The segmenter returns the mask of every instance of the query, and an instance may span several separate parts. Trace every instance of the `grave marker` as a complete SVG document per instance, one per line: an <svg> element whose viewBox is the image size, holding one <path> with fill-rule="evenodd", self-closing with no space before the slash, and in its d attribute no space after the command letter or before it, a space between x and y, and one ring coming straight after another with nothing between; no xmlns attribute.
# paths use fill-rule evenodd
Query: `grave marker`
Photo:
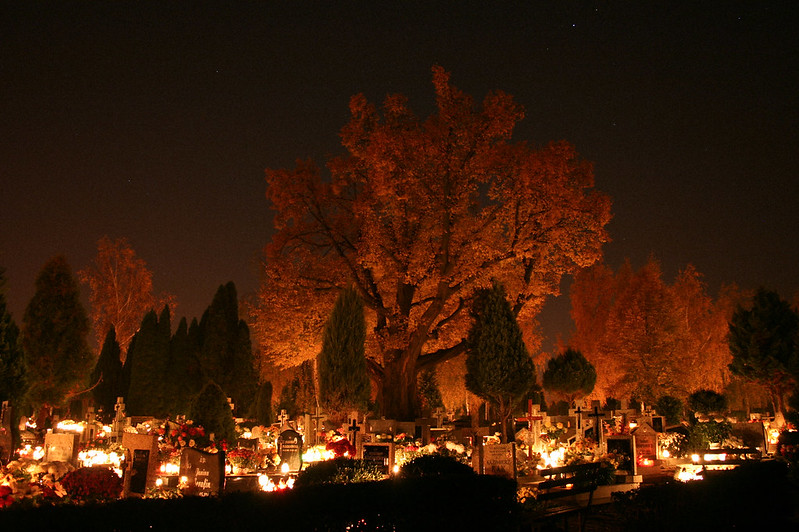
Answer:
<svg viewBox="0 0 799 532"><path fill-rule="evenodd" d="M502 476L514 479L516 478L515 442L506 444L497 444L481 445L482 451L481 455L482 459L482 472L486 474Z"/></svg>
<svg viewBox="0 0 799 532"><path fill-rule="evenodd" d="M579 404L577 407L569 410L569 416L576 418L575 430L577 439L582 439L583 437L584 427L582 421L582 417L585 412Z"/></svg>
<svg viewBox="0 0 799 532"><path fill-rule="evenodd" d="M288 473L295 473L300 471L302 467L302 462L303 440L301 435L296 431L290 428L282 431L278 437L278 454L280 457L281 467L281 471ZM284 463L288 469L284 471Z"/></svg>
<svg viewBox="0 0 799 532"><path fill-rule="evenodd" d="M384 443L364 443L362 446L361 459L368 463L373 465L379 469L386 476L390 475L395 460L394 453L394 444L389 442Z"/></svg>
<svg viewBox="0 0 799 532"><path fill-rule="evenodd" d="M633 434L636 452L636 460L640 462L642 459L653 460L657 459L657 433L648 423L644 422L631 432Z"/></svg>
<svg viewBox="0 0 799 532"><path fill-rule="evenodd" d="M181 453L180 472L180 480L188 494L203 496L213 496L221 494L224 484L224 464L225 460L223 452L210 453L191 448L184 448Z"/></svg>
<svg viewBox="0 0 799 532"><path fill-rule="evenodd" d="M636 453L634 437L625 435L607 436L606 442L607 452L616 454L619 458L619 464L617 468L617 473L629 476L633 476L637 475Z"/></svg>
<svg viewBox="0 0 799 532"><path fill-rule="evenodd" d="M59 461L77 465L79 434L67 432L61 433L54 433L50 432L45 435L45 453L44 460L47 462Z"/></svg>
<svg viewBox="0 0 799 532"><path fill-rule="evenodd" d="M158 441L156 435L131 433L125 432L122 436L122 445L126 450L126 465L123 477L123 494L127 496L134 494L143 496L148 488L154 487L158 463Z"/></svg>

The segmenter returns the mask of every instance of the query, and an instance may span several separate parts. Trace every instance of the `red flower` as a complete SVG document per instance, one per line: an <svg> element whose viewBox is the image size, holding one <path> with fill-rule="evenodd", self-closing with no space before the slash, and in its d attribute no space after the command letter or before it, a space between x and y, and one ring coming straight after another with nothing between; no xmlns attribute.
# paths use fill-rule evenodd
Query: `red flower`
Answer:
<svg viewBox="0 0 799 532"><path fill-rule="evenodd" d="M11 505L14 501L12 494L13 492L10 486L0 486L0 508L6 507Z"/></svg>

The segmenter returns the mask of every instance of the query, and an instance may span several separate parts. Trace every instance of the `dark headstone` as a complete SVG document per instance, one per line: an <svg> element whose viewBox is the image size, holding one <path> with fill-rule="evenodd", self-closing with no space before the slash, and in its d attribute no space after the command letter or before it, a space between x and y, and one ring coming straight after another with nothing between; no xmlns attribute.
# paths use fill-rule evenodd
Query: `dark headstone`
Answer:
<svg viewBox="0 0 799 532"><path fill-rule="evenodd" d="M619 458L619 464L616 472L628 475L637 475L637 465L635 459L636 455L635 442L632 436L621 435L617 436L608 436L606 439L607 452L616 454Z"/></svg>
<svg viewBox="0 0 799 532"><path fill-rule="evenodd" d="M180 473L181 481L186 487L186 492L193 495L206 496L212 496L220 494L223 488L225 480L224 475L224 452L210 453L185 447L181 453Z"/></svg>
<svg viewBox="0 0 799 532"><path fill-rule="evenodd" d="M364 443L362 447L362 459L366 462L376 467L386 475L390 475L394 462L394 443Z"/></svg>
<svg viewBox="0 0 799 532"><path fill-rule="evenodd" d="M150 434L126 433L122 433L122 444L127 450L127 462L124 474L124 492L125 496L132 494L139 495L145 495L147 489L155 486L158 446L157 436Z"/></svg>
<svg viewBox="0 0 799 532"><path fill-rule="evenodd" d="M281 460L281 469L283 464L288 464L288 472L297 472L301 470L302 463L303 440L301 435L296 431L292 429L288 429L281 432L278 438L278 454Z"/></svg>

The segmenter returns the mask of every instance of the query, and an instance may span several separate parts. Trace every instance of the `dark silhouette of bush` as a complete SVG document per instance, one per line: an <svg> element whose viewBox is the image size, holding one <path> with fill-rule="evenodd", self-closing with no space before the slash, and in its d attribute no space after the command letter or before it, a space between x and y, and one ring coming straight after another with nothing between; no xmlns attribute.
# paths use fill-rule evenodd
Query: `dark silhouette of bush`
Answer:
<svg viewBox="0 0 799 532"><path fill-rule="evenodd" d="M451 477L472 476L476 474L472 468L453 457L435 454L433 455L423 455L418 457L403 465L398 474L399 478L445 477Z"/></svg>

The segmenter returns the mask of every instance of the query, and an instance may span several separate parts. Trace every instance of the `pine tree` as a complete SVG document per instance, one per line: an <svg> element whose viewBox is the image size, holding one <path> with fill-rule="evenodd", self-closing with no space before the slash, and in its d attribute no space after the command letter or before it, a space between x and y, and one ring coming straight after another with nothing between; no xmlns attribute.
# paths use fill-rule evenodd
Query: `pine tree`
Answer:
<svg viewBox="0 0 799 532"><path fill-rule="evenodd" d="M101 418L107 420L114 416L114 407L118 397L124 396L122 370L122 365L120 357L120 347L116 340L115 328L111 326L105 338L99 358L90 377L90 386L93 386L92 394L98 409L102 413Z"/></svg>
<svg viewBox="0 0 799 532"><path fill-rule="evenodd" d="M237 293L234 283L230 282L225 285L220 286L211 304L205 312L200 323L201 346L200 351L200 362L207 379L216 382L233 401L237 410L242 413L247 412L253 400L258 383L248 325L239 316Z"/></svg>
<svg viewBox="0 0 799 532"><path fill-rule="evenodd" d="M508 423L514 408L535 385L535 369L523 340L521 331L507 299L502 285L495 282L492 288L480 290L476 295L472 311L474 321L468 335L466 387L472 392L497 407L507 441L513 441L512 431Z"/></svg>
<svg viewBox="0 0 799 532"><path fill-rule="evenodd" d="M337 300L325 327L321 352L318 356L319 390L320 403L331 419L344 420L351 410L363 411L367 408L370 394L370 386L365 355L366 326L362 301L357 291L350 287L341 292Z"/></svg>
<svg viewBox="0 0 799 532"><path fill-rule="evenodd" d="M20 343L19 330L11 315L7 310L7 305L5 295L5 269L0 267L0 401L9 401L13 408L20 410L28 388L27 366L24 353Z"/></svg>
<svg viewBox="0 0 799 532"><path fill-rule="evenodd" d="M87 340L89 329L89 319L80 301L78 285L65 258L57 255L46 263L36 280L36 292L27 307L23 319L22 343L28 362L30 381L29 397L32 403L43 407L64 405L70 394L80 391L87 379L93 364L91 352Z"/></svg>
<svg viewBox="0 0 799 532"><path fill-rule="evenodd" d="M315 382L313 366L313 361L305 361L294 370L294 377L282 388L278 404L278 411L285 410L288 416L293 418L303 414L313 412L317 404L315 386Z"/></svg>
<svg viewBox="0 0 799 532"><path fill-rule="evenodd" d="M132 415L145 415L159 417L165 417L168 413L168 402L167 398L170 378L167 372L171 331L169 307L164 307L159 320L153 309L144 318L140 328L134 337L125 364L129 369L129 385L126 400L126 411Z"/></svg>
<svg viewBox="0 0 799 532"><path fill-rule="evenodd" d="M439 388L436 373L435 371L425 370L420 373L417 386L419 393L422 412L431 412L437 408L444 406L441 392Z"/></svg>
<svg viewBox="0 0 799 532"><path fill-rule="evenodd" d="M562 396L571 406L577 398L586 396L592 392L597 379L597 374L593 365L585 358L581 352L571 349L566 349L563 353L549 360L543 376L543 386L547 391L551 391Z"/></svg>

